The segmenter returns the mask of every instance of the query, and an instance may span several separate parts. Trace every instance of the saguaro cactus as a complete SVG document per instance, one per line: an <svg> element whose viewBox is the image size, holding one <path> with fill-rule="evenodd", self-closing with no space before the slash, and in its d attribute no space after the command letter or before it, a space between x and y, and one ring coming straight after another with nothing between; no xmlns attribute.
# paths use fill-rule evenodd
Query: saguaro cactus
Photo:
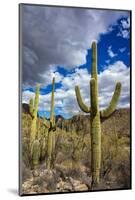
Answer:
<svg viewBox="0 0 135 200"><path fill-rule="evenodd" d="M35 139L32 144L31 147L31 160L32 168L34 168L39 164L40 152L40 144L38 139Z"/></svg>
<svg viewBox="0 0 135 200"><path fill-rule="evenodd" d="M30 100L29 107L29 111L32 118L30 133L30 146L29 144L30 148L31 156L31 161L32 167L36 166L38 163L40 154L39 156L39 153L37 151L39 142L37 138L37 115L38 111L39 95L40 87L37 83L36 89L35 98L34 102L32 97Z"/></svg>
<svg viewBox="0 0 135 200"><path fill-rule="evenodd" d="M97 47L96 42L93 42L92 45L92 67L90 85L90 89L91 105L90 107L86 105L85 104L82 99L80 92L79 86L76 86L75 89L77 100L80 107L85 113L90 113L91 133L91 162L92 182L92 186L94 186L98 184L100 179L101 156L101 123L100 118L109 117L114 111L118 102L121 90L121 83L118 82L116 85L115 91L113 95L112 99L108 108L104 110L100 111L99 112L98 92L98 81L97 62Z"/></svg>
<svg viewBox="0 0 135 200"><path fill-rule="evenodd" d="M52 85L52 90L51 105L50 120L50 122L48 128L49 128L48 131L48 137L47 152L47 169L49 169L53 167L53 153L55 146L55 137L54 132L56 129L55 123L54 108L54 92L55 78L53 78Z"/></svg>
<svg viewBox="0 0 135 200"><path fill-rule="evenodd" d="M32 118L31 128L30 137L30 141L31 143L35 140L36 136L36 132L37 118L38 109L39 99L39 93L40 87L37 83L36 89L35 98L34 102L32 97L30 100L29 107L29 111Z"/></svg>

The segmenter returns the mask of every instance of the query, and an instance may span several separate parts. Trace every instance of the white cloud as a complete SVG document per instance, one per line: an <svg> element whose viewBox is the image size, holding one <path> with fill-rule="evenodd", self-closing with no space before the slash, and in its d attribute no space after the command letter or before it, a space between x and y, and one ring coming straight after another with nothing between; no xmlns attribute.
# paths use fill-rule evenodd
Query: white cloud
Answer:
<svg viewBox="0 0 135 200"><path fill-rule="evenodd" d="M129 17L126 19L121 20L121 24L124 30L125 29L129 29L130 27L130 18Z"/></svg>
<svg viewBox="0 0 135 200"><path fill-rule="evenodd" d="M122 89L120 99L118 106L119 107L127 107L125 106L129 105L130 97L130 68L125 65L122 61L118 61L113 64L114 65L109 65L108 68L99 74L99 94L101 101L100 103L101 107L105 107L110 104L109 103L110 101L115 88L116 82L121 82L122 86Z"/></svg>
<svg viewBox="0 0 135 200"><path fill-rule="evenodd" d="M46 73L40 75L45 81L45 86L46 86L52 83L52 80L54 76L55 78L55 83L57 83L61 81L62 81L63 77L64 76L57 71L55 71L55 69L52 65L52 69L51 67L47 72L46 70Z"/></svg>
<svg viewBox="0 0 135 200"><path fill-rule="evenodd" d="M117 20L124 16L128 16L128 12L104 10L89 9L71 8L47 7L43 6L32 6L22 5L22 36L23 46L22 50L23 56L22 62L23 70L23 84L33 86L37 82L45 85L49 81L47 77L51 70L57 66L61 66L67 69L71 69L86 63L86 59L87 51L91 46L92 40L99 40L100 34L104 34L111 30L108 28L115 24L116 24Z"/></svg>
<svg viewBox="0 0 135 200"><path fill-rule="evenodd" d="M22 101L23 103L27 103L27 105L32 97L33 99L35 95L34 92L28 91L30 90L25 90L27 91L23 91L22 94Z"/></svg>
<svg viewBox="0 0 135 200"><path fill-rule="evenodd" d="M120 29L120 32L116 35L122 37L126 39L130 38L129 37L130 31L128 30L124 30Z"/></svg>
<svg viewBox="0 0 135 200"><path fill-rule="evenodd" d="M108 60L105 61L108 65L110 62L109 58Z"/></svg>
<svg viewBox="0 0 135 200"><path fill-rule="evenodd" d="M128 39L130 36L130 17L126 18L128 19L122 19L120 22L119 33L118 31L117 36L124 37L122 38Z"/></svg>
<svg viewBox="0 0 135 200"><path fill-rule="evenodd" d="M79 106L78 106L75 94L75 85L79 85L84 102L88 105L90 105L90 85L89 87L90 77L92 77L88 73L87 69L81 69L77 68L74 73L63 78L61 84L62 82L62 88L56 89L55 94L55 107L57 110L59 114L69 117L78 113L80 110ZM106 66L104 71L99 73L98 75L99 95L99 103L100 109L106 108L108 106L113 94L115 88L116 82L121 82L122 86L122 89L119 103L118 104L117 108L129 107L130 101L130 68L125 65L122 61L118 61L114 63L114 64ZM44 95L40 95L39 108L40 111L50 111L51 93ZM23 96L22 100L24 101L22 102L28 103L30 98L34 96L34 92L24 91L22 96Z"/></svg>
<svg viewBox="0 0 135 200"><path fill-rule="evenodd" d="M109 56L112 58L117 56L117 54L112 51L112 46L109 46L107 51Z"/></svg>
<svg viewBox="0 0 135 200"><path fill-rule="evenodd" d="M120 48L119 50L122 54L126 49L126 47L122 47L124 48Z"/></svg>

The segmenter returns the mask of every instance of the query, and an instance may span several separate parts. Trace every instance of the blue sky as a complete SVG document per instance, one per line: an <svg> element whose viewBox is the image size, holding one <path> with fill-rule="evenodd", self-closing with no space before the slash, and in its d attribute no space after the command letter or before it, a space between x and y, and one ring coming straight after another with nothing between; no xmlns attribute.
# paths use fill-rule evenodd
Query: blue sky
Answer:
<svg viewBox="0 0 135 200"><path fill-rule="evenodd" d="M89 104L89 84L91 69L91 44L93 40L97 40L98 56L99 91L100 108L102 109L108 105L115 87L116 81L121 81L123 86L121 97L118 108L129 107L130 101L130 12L114 11L84 10L80 9L76 12L77 9L71 9L65 15L65 10L58 8L53 8L26 6L22 7L23 14L22 18L23 24L23 66L23 82L22 101L28 103L30 98L34 96L36 82L41 84L40 94L39 113L41 116L45 113L48 118L50 113L51 85L52 78L54 75L56 80L55 87L55 115L62 114L65 118L69 118L80 112L79 108L77 104L74 90L75 84L80 85L82 95L86 104ZM93 24L92 29L89 24ZM97 22L98 26L94 26Z"/></svg>

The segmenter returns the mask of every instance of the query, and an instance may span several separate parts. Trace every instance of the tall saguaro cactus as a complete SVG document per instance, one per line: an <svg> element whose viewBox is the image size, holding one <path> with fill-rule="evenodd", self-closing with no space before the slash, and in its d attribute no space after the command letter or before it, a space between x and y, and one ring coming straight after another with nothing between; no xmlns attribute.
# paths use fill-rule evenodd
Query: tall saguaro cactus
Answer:
<svg viewBox="0 0 135 200"><path fill-rule="evenodd" d="M37 120L38 107L39 101L39 95L40 87L38 83L36 87L35 99L34 102L32 97L30 100L29 107L29 111L32 118L31 128L30 135L30 143L31 143L35 140L36 136L36 132Z"/></svg>
<svg viewBox="0 0 135 200"><path fill-rule="evenodd" d="M48 132L48 137L47 152L47 169L49 169L53 167L53 156L55 145L55 136L54 132L56 129L55 123L54 108L54 92L55 78L53 78L52 85L52 90L51 105L50 120Z"/></svg>
<svg viewBox="0 0 135 200"><path fill-rule="evenodd" d="M101 123L100 118L108 117L113 113L116 108L117 102L118 102L121 90L121 83L118 82L116 85L115 91L114 93L111 101L108 108L104 110L100 111L99 112L98 92L98 80L97 61L97 47L96 42L93 42L92 45L92 68L91 72L90 89L91 106L89 108L83 101L80 92L79 86L76 86L75 89L77 100L80 107L85 113L90 113L91 133L91 162L92 182L92 187L98 184L100 179L101 158Z"/></svg>

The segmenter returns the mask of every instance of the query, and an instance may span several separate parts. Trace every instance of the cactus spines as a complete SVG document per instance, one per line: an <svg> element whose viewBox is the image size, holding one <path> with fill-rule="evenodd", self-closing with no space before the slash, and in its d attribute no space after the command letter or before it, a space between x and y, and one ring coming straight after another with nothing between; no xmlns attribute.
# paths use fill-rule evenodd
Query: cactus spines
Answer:
<svg viewBox="0 0 135 200"><path fill-rule="evenodd" d="M85 105L81 97L80 91L78 86L75 87L76 94L77 100L79 105L83 112L90 113L91 119L90 117L91 129L91 162L92 182L92 187L98 184L100 179L101 158L101 123L100 118L107 117L109 117L112 112L116 109L116 106L118 102L121 90L121 85L122 84L118 83L116 85L115 91L109 106L108 108L102 111L99 111L98 94L98 79L97 60L97 47L96 42L93 42L92 45L92 68L91 72L90 91L91 105L90 109L87 105Z"/></svg>
<svg viewBox="0 0 135 200"><path fill-rule="evenodd" d="M51 104L51 108L50 119L50 123L48 133L48 138L47 153L47 169L48 169L52 168L53 162L52 164L53 160L53 154L55 142L54 140L55 140L54 136L55 138L54 132L56 129L55 123L54 108L54 92L55 82L55 78L53 78L52 85L52 89Z"/></svg>

